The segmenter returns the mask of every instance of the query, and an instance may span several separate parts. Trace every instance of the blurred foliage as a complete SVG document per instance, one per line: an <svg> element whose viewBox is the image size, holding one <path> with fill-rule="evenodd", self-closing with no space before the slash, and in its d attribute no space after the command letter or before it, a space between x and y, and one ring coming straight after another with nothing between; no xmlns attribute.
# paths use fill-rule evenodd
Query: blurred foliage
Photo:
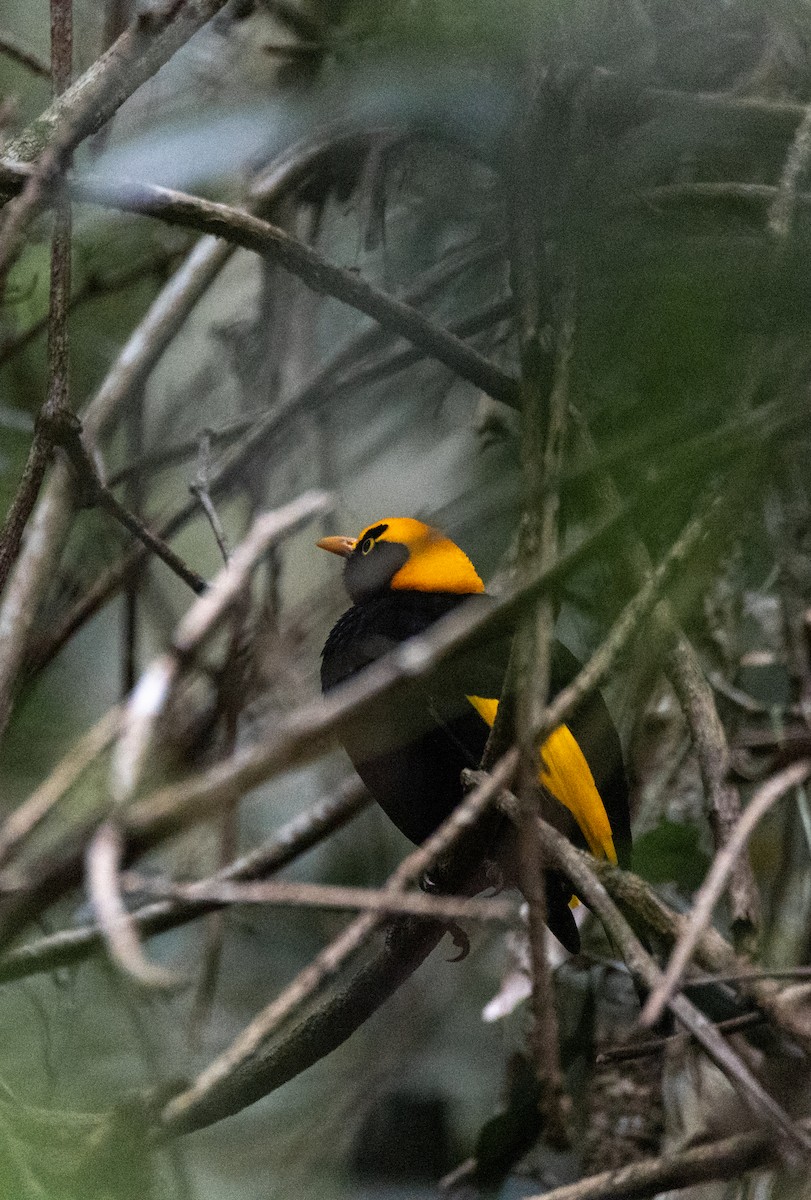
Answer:
<svg viewBox="0 0 811 1200"><path fill-rule="evenodd" d="M674 593L705 663L750 696L755 712L719 696L744 789L781 761L780 737L768 744L763 729L793 730L803 683L786 643L785 584L800 607L811 604L807 467L810 205L800 196L785 240L769 233L767 206L733 197L674 199L651 189L702 182L778 183L798 115L678 100L667 89L803 102L811 98L811 8L805 0L509 0L350 1L302 6L304 33L280 5L246 5L240 19L215 21L121 109L109 133L80 152L81 169L153 179L239 202L256 167L325 126L378 130L368 149L342 155L272 208L268 215L333 259L403 298L439 265L448 272L418 303L442 325L479 313L510 294L507 251L523 64L544 63L550 101L574 114L561 158L537 184L541 200L565 177L565 201L547 233L577 267L578 328L570 394L654 558L668 546L704 489L741 461L752 477L722 562L711 545ZM342 1049L279 1093L149 1165L138 1116L121 1097L199 1071L342 925L333 914L249 909L229 913L214 1009L196 1041L189 1034L191 995L144 1003L96 962L1 990L0 1076L18 1099L0 1096L0 1179L8 1195L233 1197L294 1194L303 1198L389 1195L357 1151L381 1114L396 1113L382 1137L401 1137L413 1096L435 1098L452 1154L482 1153L482 1183L499 1185L534 1134L531 1090L519 1065L527 1015L521 1009L496 1028L479 1018L506 967L501 939L476 933L472 957L459 967L432 960ZM519 419L428 361L334 390L306 386L369 322L239 251L201 301L104 450L108 472L192 441L171 467L142 467L128 497L158 521L187 502L201 434L279 414L276 428L215 501L234 544L255 508L273 505L316 483L337 494L323 532L355 532L377 516L398 513L431 517L467 549L486 578L502 567L520 509ZM83 407L192 240L153 221L77 206L73 290L87 293L71 315L72 399ZM673 701L654 689L645 644L635 646L607 691L624 738L633 746L634 793L659 795L633 860L643 877L690 894L705 875L709 843L694 757L676 753L685 732ZM23 690L0 762L4 813L41 781L71 743L121 695L126 607L120 597L91 620ZM242 744L317 689L318 652L344 601L333 563L320 560L311 529L287 543L260 587L252 673L238 732ZM45 335L5 353L47 311L49 222L41 220L14 271L0 322L0 510L13 496L46 384ZM808 963L811 896L803 821L780 810L754 846L767 909L765 961ZM295 866L295 878L376 885L406 849L403 838L371 811ZM127 543L101 513L81 512L33 633L41 644ZM630 591L610 551L567 583L559 627L572 648L586 655ZM256 791L241 810L240 847L247 849L333 787L347 768L340 754ZM136 579L134 653L140 668L165 647L188 598L183 585L155 564ZM211 722L216 662L178 721L166 775L212 762L224 733ZM57 845L65 829L108 800L106 760L90 769L25 851ZM219 831L210 828L178 838L145 866L195 878L216 868ZM15 99L5 132L10 137L47 104L47 85L0 54L0 97ZM566 536L573 542L599 513L592 466L573 453L563 492ZM567 1065L591 1042L591 987L563 979ZM42 55L48 42L46 4L5 3L1 22ZM211 576L220 562L209 528L197 513L174 543L196 569ZM503 316L485 322L471 342L510 371L518 371L513 326ZM200 962L203 932L194 927L157 938L149 950L164 961ZM77 70L101 51L101 6L77 2ZM88 919L75 895L47 913L48 929ZM361 361L369 369L394 341L386 336ZM214 443L215 471L240 441ZM578 1065L585 1114L592 1068ZM586 940L598 957L611 953L595 932ZM506 1075L505 1113L492 1117ZM302 55L280 49L302 37ZM483 251L463 266L457 251Z"/></svg>

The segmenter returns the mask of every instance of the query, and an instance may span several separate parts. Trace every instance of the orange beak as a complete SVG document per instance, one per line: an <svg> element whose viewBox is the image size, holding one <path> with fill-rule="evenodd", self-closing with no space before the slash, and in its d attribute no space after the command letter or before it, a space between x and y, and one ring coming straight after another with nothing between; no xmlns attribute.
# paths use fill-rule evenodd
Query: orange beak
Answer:
<svg viewBox="0 0 811 1200"><path fill-rule="evenodd" d="M356 539L346 536L329 536L321 539L316 543L317 547L346 558L350 556L356 547L357 543Z"/></svg>

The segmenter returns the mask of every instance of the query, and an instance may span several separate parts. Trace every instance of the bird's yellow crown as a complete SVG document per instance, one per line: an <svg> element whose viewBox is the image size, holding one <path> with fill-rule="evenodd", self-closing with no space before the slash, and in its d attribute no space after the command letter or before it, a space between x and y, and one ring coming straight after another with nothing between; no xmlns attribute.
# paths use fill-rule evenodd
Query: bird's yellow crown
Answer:
<svg viewBox="0 0 811 1200"><path fill-rule="evenodd" d="M403 548L403 560L388 580L388 588L399 590L469 594L483 593L484 585L471 561L461 548L439 530L414 518L392 516L368 525L357 537L329 537L321 539L318 544L322 548L347 558L358 555L373 561L375 548L379 545Z"/></svg>

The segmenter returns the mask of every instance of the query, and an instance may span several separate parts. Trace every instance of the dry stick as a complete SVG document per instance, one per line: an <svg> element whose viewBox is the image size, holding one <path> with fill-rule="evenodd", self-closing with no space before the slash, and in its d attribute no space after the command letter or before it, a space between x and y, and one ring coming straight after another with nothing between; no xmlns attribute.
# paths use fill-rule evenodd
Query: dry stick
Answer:
<svg viewBox="0 0 811 1200"><path fill-rule="evenodd" d="M666 636L675 637L668 661L668 672L687 720L697 753L702 780L708 804L710 821L716 845L720 849L727 845L741 812L740 790L730 781L731 757L727 736L718 712L711 686L704 673L695 650L678 628L670 613L665 613L660 627ZM740 856L734 863L729 882L729 902L736 943L741 948L750 943L760 921L760 902L758 888L748 856Z"/></svg>
<svg viewBox="0 0 811 1200"><path fill-rule="evenodd" d="M785 1111L764 1089L746 1065L725 1041L712 1024L683 994L678 993L670 997L668 1005L676 1018L691 1034L714 1063L726 1076L755 1115L770 1125L787 1157L792 1160L807 1159L811 1153L811 1137L792 1123ZM651 955L646 951L593 869L589 857L577 849L559 832L539 818L544 843L555 865L566 874L578 894L599 916L609 935L617 944L630 971L646 988L655 989L662 979L662 973ZM516 798L508 795L501 798L499 804L514 820L519 810Z"/></svg>
<svg viewBox="0 0 811 1200"><path fill-rule="evenodd" d="M68 419L61 418L51 423L51 435L54 441L64 449L76 473L81 491L116 520L167 566L198 595L202 594L208 586L205 579L189 567L179 555L159 536L152 531L141 519L119 502L112 492L101 482L92 459L84 446L81 436L81 426L77 418Z"/></svg>
<svg viewBox="0 0 811 1200"><path fill-rule="evenodd" d="M315 958L278 997L245 1028L231 1046L202 1072L190 1087L168 1103L160 1117L164 1131L176 1134L199 1127L201 1114L214 1107L220 1118L240 1109L251 1100L239 1081L247 1067L251 1069L253 1098L257 1098L263 1050L275 1033L311 999L327 980L334 977L351 956L355 954L384 923L384 913L372 912L357 919ZM485 812L516 768L519 754L514 750L507 753L478 787L471 792L425 843L407 856L387 881L384 890L398 893L410 886L443 855L448 852Z"/></svg>
<svg viewBox="0 0 811 1200"><path fill-rule="evenodd" d="M178 0L171 4L153 8L137 17L105 53L33 122L4 149L8 157L20 162L29 162L37 157L62 129L69 127L77 144L101 128L139 87L152 76L205 24L222 8L225 0Z"/></svg>
<svg viewBox="0 0 811 1200"><path fill-rule="evenodd" d="M778 188L772 185L733 181L729 182L700 182L663 185L642 190L632 202L650 205L688 201L705 202L729 201L742 202L759 209L775 201L779 193ZM806 208L811 202L811 192L796 193L794 203ZM627 207L628 201L619 201L619 207Z"/></svg>
<svg viewBox="0 0 811 1200"><path fill-rule="evenodd" d="M21 845L63 798L88 768L112 742L120 728L121 708L117 706L108 711L92 728L79 739L46 780L16 809L10 814L0 829L0 867L4 866Z"/></svg>
<svg viewBox="0 0 811 1200"><path fill-rule="evenodd" d="M239 719L244 704L247 661L245 650L248 617L250 612L250 592L246 586L232 610L227 644L217 690L216 707L224 715L224 738L218 757L225 759L233 753L237 743ZM199 1047L201 1032L211 1013L225 940L225 914L219 910L206 919L202 963L197 973L197 981L189 1024L189 1039L192 1047ZM201 504L212 528L226 566L230 558L226 537L208 492L210 469L210 440L205 432L201 438L197 482L190 489ZM224 807L218 821L218 865L223 868L236 856L239 842L239 799Z"/></svg>
<svg viewBox="0 0 811 1200"><path fill-rule="evenodd" d="M763 1131L740 1134L685 1150L670 1153L597 1174L573 1183L554 1188L526 1200L640 1200L699 1184L717 1181L726 1183L752 1170L777 1165L779 1159L771 1139ZM811 1133L811 1122L805 1121L798 1126Z"/></svg>
<svg viewBox="0 0 811 1200"><path fill-rule="evenodd" d="M152 965L142 951L137 926L122 900L119 877L125 846L120 814L138 787L146 755L152 750L156 725L169 700L177 676L203 642L215 631L242 594L257 564L272 546L328 507L331 499L322 493L308 493L280 510L260 516L203 598L190 608L181 622L170 653L163 655L142 677L123 713L121 737L113 758L112 793L120 811L95 833L88 849L88 886L95 913L113 963L142 986L163 989L176 987L181 981L175 973Z"/></svg>
<svg viewBox="0 0 811 1200"><path fill-rule="evenodd" d="M708 874L696 896L684 929L671 955L667 968L658 985L648 998L640 1016L640 1024L649 1027L656 1022L675 991L679 986L682 975L704 930L711 922L713 910L721 895L733 869L736 860L745 847L751 834L760 820L787 791L802 784L811 775L811 760L805 759L791 765L772 777L757 790L734 827L728 841L718 851Z"/></svg>
<svg viewBox="0 0 811 1200"><path fill-rule="evenodd" d="M396 896L380 889L279 881L252 883L232 882L228 881L181 883L145 877L136 873L125 873L123 880L127 891L143 892L182 903L199 902L225 907L237 905L261 905L368 911L389 915L408 915L449 922L468 920L523 927L519 906L510 900L497 898L481 900L410 893Z"/></svg>
<svg viewBox="0 0 811 1200"><path fill-rule="evenodd" d="M262 879L273 874L342 827L371 802L359 780L352 778L336 793L293 819L274 834L270 839L200 883L200 887L231 881ZM0 984L77 963L104 949L100 928L95 924L86 924L43 937L14 949L0 961ZM155 935L189 922L216 910L220 906L211 900L166 900L145 904L130 913L141 937Z"/></svg>
<svg viewBox="0 0 811 1200"><path fill-rule="evenodd" d="M103 824L90 842L87 853L87 883L89 898L112 963L117 966L134 982L145 988L166 990L176 988L185 982L184 978L173 970L168 970L148 961L142 953L135 927L122 899L120 885L120 865L124 852L124 842L119 825L111 820Z"/></svg>
<svg viewBox="0 0 811 1200"><path fill-rule="evenodd" d="M605 1049L595 1056L595 1066L607 1065L612 1062L628 1061L657 1054L680 1041L689 1040L689 1034L679 1033L662 1037L616 1045ZM765 1017L761 1012L749 1012L714 1023L717 1032L727 1034L737 1032L764 1023ZM714 977L708 977L707 982L722 982ZM696 981L691 978L691 984Z"/></svg>

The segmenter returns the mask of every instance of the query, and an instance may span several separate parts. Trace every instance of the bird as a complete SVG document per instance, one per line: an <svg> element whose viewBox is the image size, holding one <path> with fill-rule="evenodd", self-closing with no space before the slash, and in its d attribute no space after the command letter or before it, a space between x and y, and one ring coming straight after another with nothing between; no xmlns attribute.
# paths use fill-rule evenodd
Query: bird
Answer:
<svg viewBox="0 0 811 1200"><path fill-rule="evenodd" d="M350 725L341 739L359 776L381 808L406 837L418 845L437 829L463 798L462 770L478 767L495 718L507 671L511 638L509 634L478 641L446 662L427 684L417 683L405 696L379 705L373 724ZM344 558L343 581L352 604L331 629L321 655L321 686L325 695L406 640L429 629L432 624L464 603L490 606L494 602L468 555L441 530L413 517L391 517L370 524L356 536L325 536L317 547ZM628 790L620 739L602 697L594 691L566 723L553 730L540 748L539 781L546 803L543 811L575 844L615 864L628 865L631 842ZM547 925L567 949L576 954L581 943L571 909L578 903L562 876L547 871ZM581 664L561 641L553 640L550 695L554 695L574 677ZM506 835L507 819L500 819L501 845Z"/></svg>

